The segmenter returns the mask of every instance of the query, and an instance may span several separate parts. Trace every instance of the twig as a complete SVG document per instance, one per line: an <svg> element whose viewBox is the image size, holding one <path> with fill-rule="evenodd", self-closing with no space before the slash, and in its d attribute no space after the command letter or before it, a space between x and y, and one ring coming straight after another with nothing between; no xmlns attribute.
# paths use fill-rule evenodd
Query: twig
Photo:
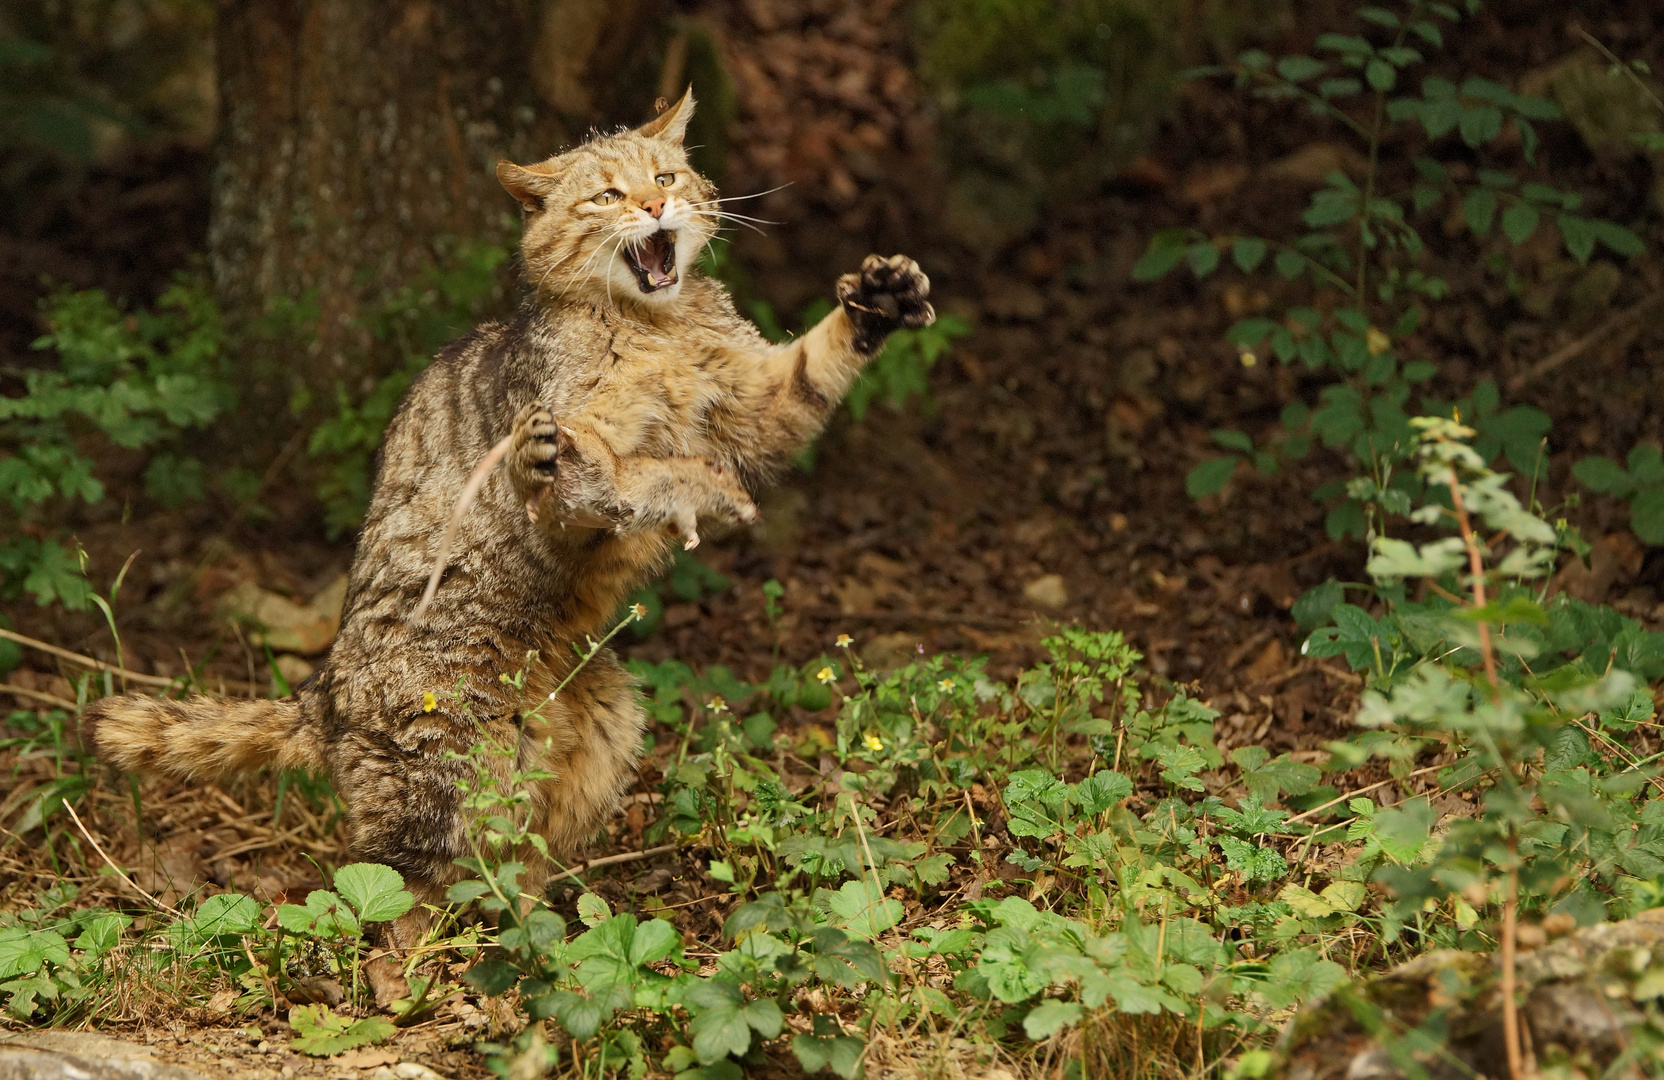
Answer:
<svg viewBox="0 0 1664 1080"><path fill-rule="evenodd" d="M1461 494L1461 481L1453 466L1450 473L1449 488L1460 531L1469 559L1475 609L1483 609L1486 605L1486 597L1483 558L1478 539L1474 531ZM1494 700L1500 688L1488 621L1481 620L1477 623L1479 646L1486 674Z"/></svg>
<svg viewBox="0 0 1664 1080"><path fill-rule="evenodd" d="M10 683L2 683L0 687L0 692L12 694L20 697L42 701L55 706L73 711L80 707L77 703L56 695L20 686Z"/></svg>
<svg viewBox="0 0 1664 1080"><path fill-rule="evenodd" d="M173 688L184 683L182 678L167 678L142 674L49 644L0 627L0 637L41 651L92 669L112 673L133 681L160 687Z"/></svg>
<svg viewBox="0 0 1664 1080"><path fill-rule="evenodd" d="M1448 765L1434 765L1411 771L1401 778L1391 777L1344 794L1285 820L1282 824L1292 824L1314 816L1331 807L1339 804L1371 790L1449 767Z"/></svg>
<svg viewBox="0 0 1664 1080"><path fill-rule="evenodd" d="M119 868L91 835L68 800L64 800L63 805L84 837L110 868L126 883L155 906L178 918L184 917L181 912L160 900L139 886L124 872Z"/></svg>
<svg viewBox="0 0 1664 1080"><path fill-rule="evenodd" d="M436 593L448 560L449 553L463 518L491 473L506 455L514 442L512 433L497 442L478 463L460 493L442 537L424 593L410 618L410 622L419 624Z"/></svg>
<svg viewBox="0 0 1664 1080"><path fill-rule="evenodd" d="M671 843L644 850L619 854L590 860L578 867L566 870L555 876L554 881L566 878L578 879L581 875L601 867L637 861L679 849L679 844Z"/></svg>
<svg viewBox="0 0 1664 1080"><path fill-rule="evenodd" d="M1525 1080L1525 1071L1522 1056L1516 990L1516 952L1518 901L1518 869L1516 861L1517 839L1511 834L1508 841L1510 860L1508 876L1508 892L1503 906L1501 952L1501 978L1502 1012L1506 1056L1510 1080Z"/></svg>
<svg viewBox="0 0 1664 1080"><path fill-rule="evenodd" d="M1577 357L1608 334L1634 321L1664 299L1664 290L1648 296L1633 306L1616 314L1580 338L1534 363L1531 367L1513 377L1508 384L1509 392L1517 392L1530 383L1564 365Z"/></svg>

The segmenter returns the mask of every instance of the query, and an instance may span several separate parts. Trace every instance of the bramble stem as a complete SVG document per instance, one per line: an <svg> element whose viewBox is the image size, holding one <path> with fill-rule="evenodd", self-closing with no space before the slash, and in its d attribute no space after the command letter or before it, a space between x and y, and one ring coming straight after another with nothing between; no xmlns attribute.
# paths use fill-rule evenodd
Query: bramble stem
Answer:
<svg viewBox="0 0 1664 1080"><path fill-rule="evenodd" d="M1471 586L1476 608L1484 608L1487 602L1485 589L1482 554L1461 494L1459 477L1453 466L1450 476L1450 490L1460 532L1468 554L1472 582ZM1477 624L1480 649L1487 679L1491 686L1493 699L1499 686L1495 657L1488 623L1481 621Z"/></svg>

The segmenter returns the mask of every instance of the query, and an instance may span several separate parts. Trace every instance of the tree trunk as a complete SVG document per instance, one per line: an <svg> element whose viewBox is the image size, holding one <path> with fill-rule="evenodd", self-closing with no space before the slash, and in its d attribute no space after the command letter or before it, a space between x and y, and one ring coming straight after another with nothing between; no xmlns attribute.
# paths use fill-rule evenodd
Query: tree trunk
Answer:
<svg viewBox="0 0 1664 1080"><path fill-rule="evenodd" d="M211 265L216 291L231 326L245 331L284 313L312 343L305 349L282 348L267 357L282 364L274 390L330 404L340 384L356 399L393 358L381 354L366 319L385 309L402 287L419 284L440 262L446 241L484 239L512 247L518 232L510 201L493 178L497 158L541 159L566 141L567 126L538 94L533 47L543 33L541 8L518 0L228 0L219 7L217 41L221 113L210 232Z"/></svg>

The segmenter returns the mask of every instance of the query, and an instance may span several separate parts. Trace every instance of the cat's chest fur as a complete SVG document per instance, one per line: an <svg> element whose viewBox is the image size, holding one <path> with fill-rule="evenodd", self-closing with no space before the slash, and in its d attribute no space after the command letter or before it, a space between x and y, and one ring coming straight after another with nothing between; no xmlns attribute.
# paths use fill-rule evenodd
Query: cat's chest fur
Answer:
<svg viewBox="0 0 1664 1080"><path fill-rule="evenodd" d="M733 365L718 360L726 354L724 335L715 327L687 322L663 325L630 321L611 320L577 328L569 355L580 362L560 373L546 399L555 403L557 416L580 417L620 456L682 457L707 455L714 450L707 423L713 410L721 409L737 390Z"/></svg>

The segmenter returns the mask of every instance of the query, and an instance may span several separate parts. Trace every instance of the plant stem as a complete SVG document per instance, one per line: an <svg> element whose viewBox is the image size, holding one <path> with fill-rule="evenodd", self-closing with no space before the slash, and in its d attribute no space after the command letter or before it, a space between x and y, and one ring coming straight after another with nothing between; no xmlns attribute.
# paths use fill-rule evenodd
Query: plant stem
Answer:
<svg viewBox="0 0 1664 1080"><path fill-rule="evenodd" d="M1462 497L1460 480L1453 466L1450 473L1450 492L1461 535L1468 553L1475 607L1482 608L1487 606L1482 554ZM1481 621L1477 623L1480 649L1487 679L1491 687L1493 700L1498 692L1499 685L1495 657L1488 623Z"/></svg>
<svg viewBox="0 0 1664 1080"><path fill-rule="evenodd" d="M1504 1038L1510 1080L1524 1080L1525 1072L1522 1056L1519 1021L1516 997L1516 971L1515 962L1517 931L1518 885L1518 871L1516 863L1517 839L1511 834L1508 841L1510 864L1508 872L1508 891L1503 908L1501 951L1501 985Z"/></svg>

